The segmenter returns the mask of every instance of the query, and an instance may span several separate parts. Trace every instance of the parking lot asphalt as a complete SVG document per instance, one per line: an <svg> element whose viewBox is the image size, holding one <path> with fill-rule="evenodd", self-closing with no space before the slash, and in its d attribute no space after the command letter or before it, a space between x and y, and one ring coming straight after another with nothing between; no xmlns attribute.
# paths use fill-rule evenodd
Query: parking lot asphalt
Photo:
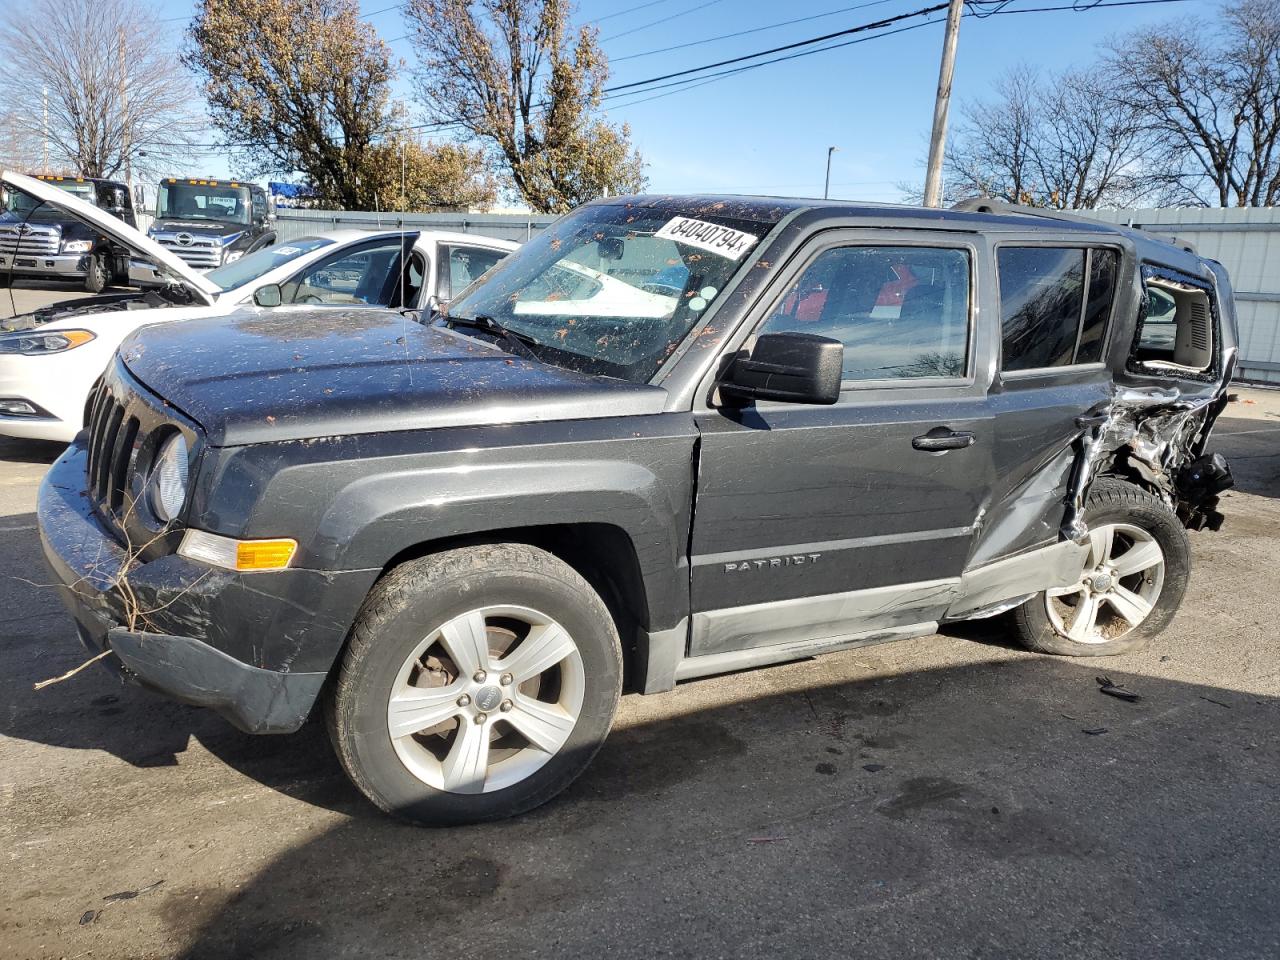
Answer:
<svg viewBox="0 0 1280 960"><path fill-rule="evenodd" d="M1008 645L998 620L949 628L945 634L683 685L667 695L625 698L613 735L589 771L556 802L514 821L470 828L431 831L402 825L370 808L343 777L316 722L291 737L248 737L211 715L117 683L97 667L38 692L32 684L77 666L85 657L42 569L34 514L36 487L57 446L0 442L0 958L653 957L1278 957L1280 945L1280 663L1276 625L1280 618L1280 393L1243 390L1219 423L1216 446L1232 458L1238 485L1224 500L1224 530L1193 535L1196 570L1176 623L1145 652L1097 662L1033 656ZM1100 675L1143 696L1132 704L1099 694Z"/></svg>

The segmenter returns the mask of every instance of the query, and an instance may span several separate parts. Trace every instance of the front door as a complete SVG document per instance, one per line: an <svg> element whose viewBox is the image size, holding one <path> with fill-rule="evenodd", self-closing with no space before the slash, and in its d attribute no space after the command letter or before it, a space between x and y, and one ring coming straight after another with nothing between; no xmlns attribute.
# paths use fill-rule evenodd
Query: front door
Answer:
<svg viewBox="0 0 1280 960"><path fill-rule="evenodd" d="M889 243L861 233L839 232L813 244L777 281L748 321L758 333L796 331L838 338L846 347L841 398L833 407L765 402L743 409L708 406L697 414L701 443L691 555L691 656L720 655L755 647L844 637L930 622L944 612L956 591L992 479L992 430L986 397L994 344L976 335L978 276L986 275L985 249L961 236L931 233Z"/></svg>

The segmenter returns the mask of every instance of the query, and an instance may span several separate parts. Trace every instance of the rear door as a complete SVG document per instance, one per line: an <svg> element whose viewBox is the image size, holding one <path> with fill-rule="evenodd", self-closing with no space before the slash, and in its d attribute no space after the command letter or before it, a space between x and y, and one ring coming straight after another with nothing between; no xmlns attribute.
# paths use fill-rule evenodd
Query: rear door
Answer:
<svg viewBox="0 0 1280 960"><path fill-rule="evenodd" d="M1033 236L1003 240L995 246L1001 339L999 368L991 399L994 433L995 481L987 523L969 565L976 566L1056 540L1064 518L1068 481L1079 452L1080 439L1111 402L1112 378L1107 362L1116 288L1126 256L1120 247L1103 242L1046 240Z"/></svg>
<svg viewBox="0 0 1280 960"><path fill-rule="evenodd" d="M701 656L927 622L941 615L955 594L991 481L993 440L987 398L994 348L992 335L979 333L977 320L987 307L978 277L989 275L985 245L967 234L911 232L831 231L814 240L776 280L749 318L752 333L796 331L830 336L845 343L844 384L834 407L762 402L741 410L709 404L696 413L701 439L692 545L692 655Z"/></svg>

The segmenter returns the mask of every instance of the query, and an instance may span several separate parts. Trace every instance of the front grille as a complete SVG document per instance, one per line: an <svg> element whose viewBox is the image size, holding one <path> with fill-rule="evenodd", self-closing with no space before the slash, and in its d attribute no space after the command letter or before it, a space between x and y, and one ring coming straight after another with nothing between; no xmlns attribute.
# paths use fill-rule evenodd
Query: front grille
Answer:
<svg viewBox="0 0 1280 960"><path fill-rule="evenodd" d="M0 227L0 255L41 257L57 255L60 248L61 230L57 227L46 227L27 224L15 226Z"/></svg>
<svg viewBox="0 0 1280 960"><path fill-rule="evenodd" d="M161 245L194 268L204 270L211 269L220 265L222 256L222 245L214 241L189 235L177 234L156 234L152 237ZM190 237L188 242L180 242L178 236Z"/></svg>
<svg viewBox="0 0 1280 960"><path fill-rule="evenodd" d="M87 423L90 429L87 474L89 493L100 509L107 514L118 515L123 507L128 474L140 427L139 417L129 413L104 381L90 400Z"/></svg>
<svg viewBox="0 0 1280 960"><path fill-rule="evenodd" d="M191 477L195 473L202 446L199 428L133 378L118 357L96 384L85 406L85 424L87 428L86 492L93 507L106 526L121 543L134 549L145 562L174 552L184 531L181 523L162 523L146 503L147 476L160 445L176 431L184 436L188 443Z"/></svg>

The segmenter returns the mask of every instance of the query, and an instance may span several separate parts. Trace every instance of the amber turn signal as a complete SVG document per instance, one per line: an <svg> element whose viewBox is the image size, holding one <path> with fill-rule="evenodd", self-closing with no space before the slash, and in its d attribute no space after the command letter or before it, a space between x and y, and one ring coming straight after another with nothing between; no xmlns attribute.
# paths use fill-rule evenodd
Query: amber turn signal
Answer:
<svg viewBox="0 0 1280 960"><path fill-rule="evenodd" d="M292 539L238 540L189 528L185 534L178 551L179 555L237 572L255 572L276 571L288 568L297 549L298 543Z"/></svg>

